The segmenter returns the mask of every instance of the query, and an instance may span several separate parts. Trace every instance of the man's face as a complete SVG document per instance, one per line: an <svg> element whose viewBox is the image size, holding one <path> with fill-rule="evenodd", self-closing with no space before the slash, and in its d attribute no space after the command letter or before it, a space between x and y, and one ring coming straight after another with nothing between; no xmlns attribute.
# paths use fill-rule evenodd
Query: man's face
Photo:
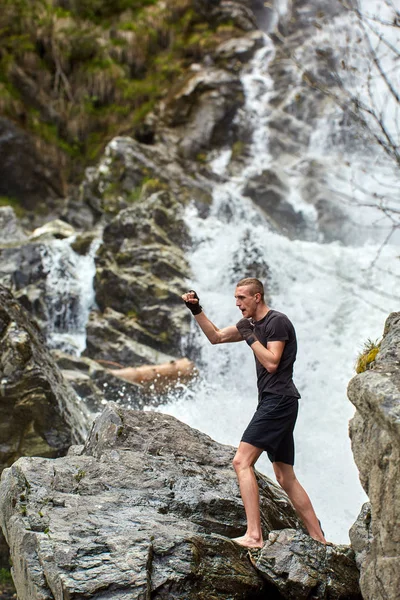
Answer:
<svg viewBox="0 0 400 600"><path fill-rule="evenodd" d="M252 291L251 286L238 286L235 291L236 305L241 311L243 317L250 318L255 315L260 296L260 293L254 294Z"/></svg>

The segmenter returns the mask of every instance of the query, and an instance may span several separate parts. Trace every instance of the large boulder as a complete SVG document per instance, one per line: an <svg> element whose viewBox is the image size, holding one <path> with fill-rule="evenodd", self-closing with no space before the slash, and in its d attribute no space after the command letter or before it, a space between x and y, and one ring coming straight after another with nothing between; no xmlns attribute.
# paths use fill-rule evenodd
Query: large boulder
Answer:
<svg viewBox="0 0 400 600"><path fill-rule="evenodd" d="M255 598L264 586L262 578L251 565L245 551L227 538L242 534L245 526L244 512L231 463L235 448L221 445L169 416L151 412L123 410L111 402L97 420L83 449L77 449L68 456L54 460L22 458L3 474L0 501L1 524L10 548L13 561L12 573L20 600L55 599L85 597L104 600L153 598L200 599L208 598L231 599ZM298 525L295 514L285 494L275 485L263 478L262 503L265 530Z"/></svg>
<svg viewBox="0 0 400 600"><path fill-rule="evenodd" d="M63 379L61 373L46 346L43 337L28 314L7 289L0 285L0 379L1 383L0 454L0 470L9 465L21 456L28 455L56 456L66 452L70 445L81 441L85 438L88 424L85 407L78 399L72 389Z"/></svg>
<svg viewBox="0 0 400 600"><path fill-rule="evenodd" d="M270 533L267 541L263 548L255 566L265 579L279 590L284 598L291 600L305 600L320 598L334 600L362 600L359 585L359 572L355 561L354 552L349 546L344 546L325 545L311 539L304 532L287 529Z"/></svg>
<svg viewBox="0 0 400 600"><path fill-rule="evenodd" d="M160 115L163 123L174 131L177 140L178 154L185 159L194 159L209 149L211 145L215 146L226 145L229 140L230 126L238 109L244 104L244 96L240 79L236 73L210 67L204 68L199 65L193 65L193 70L173 86L165 100L161 105Z"/></svg>
<svg viewBox="0 0 400 600"><path fill-rule="evenodd" d="M154 353L180 353L182 333L188 330L190 316L181 299L189 269L182 248L187 240L186 228L181 215L181 206L170 191L162 190L146 196L145 189L140 200L132 206L121 211L104 229L103 244L97 253L95 287L97 304L102 312L110 309L130 318L117 321L114 314L114 330L120 331L107 343L106 338L99 357L97 340L101 334L101 328L96 327L97 318L88 325L88 342L86 354L127 364L138 362L157 362L149 357L151 350L144 352L142 344L151 344ZM121 334L131 336L135 345L117 342ZM132 347L133 355L124 351L128 345ZM117 344L122 348L118 352Z"/></svg>
<svg viewBox="0 0 400 600"><path fill-rule="evenodd" d="M384 335L378 355L369 369L353 378L349 383L348 392L349 398L356 408L356 413L350 424L350 433L355 460L359 470L361 483L369 497L371 508L371 517L363 516L364 525L353 527L351 537L357 547L358 553L363 553L363 559L360 563L361 573L360 585L364 600L397 600L400 588L400 382L400 313L392 313L386 321ZM363 534L365 542L360 541L360 532L363 528L369 530Z"/></svg>
<svg viewBox="0 0 400 600"><path fill-rule="evenodd" d="M40 332L25 310L5 287L0 284L0 472L22 456L58 456L65 453L71 444L83 441L89 424L85 405L79 401L72 388L66 383L48 350ZM7 565L7 557L8 551L0 534L0 566Z"/></svg>
<svg viewBox="0 0 400 600"><path fill-rule="evenodd" d="M218 443L174 418L160 413L125 410L111 402L95 423L84 447L73 447L67 457L55 459L23 458L3 473L0 489L1 524L11 549L13 564L12 572L20 600L55 599L86 597L101 600L156 599L188 599L253 600L266 597L276 600L283 597L275 583L268 582L250 562L247 551L228 539L244 533L245 515L231 461L236 449ZM287 533L300 525L285 493L266 477L258 474L263 527L266 538L272 530L277 537L282 527ZM336 550L343 558L326 562L326 570L339 568L329 577L350 585L342 573L351 568L351 550ZM321 556L336 553L302 534L301 543L308 560L323 562ZM321 599L327 597L319 576L325 577L315 568L315 589L324 590L313 597ZM357 598L350 586L347 595L331 595L330 598Z"/></svg>

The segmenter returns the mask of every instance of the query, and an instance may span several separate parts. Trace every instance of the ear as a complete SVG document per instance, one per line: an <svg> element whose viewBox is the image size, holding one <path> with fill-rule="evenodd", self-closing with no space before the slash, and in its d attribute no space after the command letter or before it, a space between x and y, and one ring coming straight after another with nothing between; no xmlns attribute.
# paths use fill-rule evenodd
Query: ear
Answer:
<svg viewBox="0 0 400 600"><path fill-rule="evenodd" d="M256 303L259 303L261 299L261 295L260 293L256 293L255 295Z"/></svg>

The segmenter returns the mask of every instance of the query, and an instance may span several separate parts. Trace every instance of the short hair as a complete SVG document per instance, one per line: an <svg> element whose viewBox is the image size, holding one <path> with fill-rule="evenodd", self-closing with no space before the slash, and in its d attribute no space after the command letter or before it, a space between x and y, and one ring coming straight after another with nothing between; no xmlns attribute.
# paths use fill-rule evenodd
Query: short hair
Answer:
<svg viewBox="0 0 400 600"><path fill-rule="evenodd" d="M262 301L264 301L264 287L261 281L255 278L245 278L241 280L236 284L236 287L243 286L251 286L251 293L253 294L260 293Z"/></svg>

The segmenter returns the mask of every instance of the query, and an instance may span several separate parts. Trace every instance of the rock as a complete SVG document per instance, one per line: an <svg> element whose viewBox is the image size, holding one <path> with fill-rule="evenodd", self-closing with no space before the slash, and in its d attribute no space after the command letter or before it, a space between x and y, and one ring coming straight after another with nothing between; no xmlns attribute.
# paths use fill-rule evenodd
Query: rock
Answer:
<svg viewBox="0 0 400 600"><path fill-rule="evenodd" d="M76 236L75 240L71 243L71 247L77 254L82 255L87 255L91 248L93 243L97 238L96 233L92 232L87 232Z"/></svg>
<svg viewBox="0 0 400 600"><path fill-rule="evenodd" d="M263 172L249 179L243 191L243 194L252 198L256 205L260 207L274 226L289 237L297 237L299 231L303 231L306 225L306 221L302 213L295 210L287 199L289 191L285 183L277 173L277 171L272 169L265 169Z"/></svg>
<svg viewBox="0 0 400 600"><path fill-rule="evenodd" d="M355 552L356 562L359 570L361 570L369 552L372 538L371 531L371 504L368 502L363 505L359 515L356 521L350 529L349 534L352 548Z"/></svg>
<svg viewBox="0 0 400 600"><path fill-rule="evenodd" d="M27 236L22 229L20 224L11 206L0 206L0 245L6 245L11 243L20 242L27 239Z"/></svg>
<svg viewBox="0 0 400 600"><path fill-rule="evenodd" d="M356 408L356 413L350 424L350 434L354 456L360 475L361 482L369 498L371 506L371 517L370 530L366 536L368 543L360 549L366 553L361 565L360 587L364 600L397 600L400 587L400 557L399 553L400 537L400 312L390 314L386 322L384 334L373 368L359 374L350 381L347 395ZM359 526L357 526L352 535L354 537Z"/></svg>
<svg viewBox="0 0 400 600"><path fill-rule="evenodd" d="M142 200L133 206L122 211L106 226L103 236L103 245L97 253L95 287L97 304L103 312L107 307L136 319L138 324L133 341L148 343L159 351L169 353L179 353L182 333L188 330L190 317L181 300L181 295L186 287L185 281L189 271L182 248L187 239L186 227L181 217L181 207L169 191L159 191ZM93 353L93 330L90 323L88 329L88 341L86 354L94 358L103 358L135 366L134 357L115 353L116 347L111 354L105 346L100 356ZM149 356L142 353L142 362L153 364ZM124 321L120 321L119 332L124 333ZM126 323L132 333L132 323Z"/></svg>
<svg viewBox="0 0 400 600"><path fill-rule="evenodd" d="M34 230L30 238L35 241L39 240L50 240L54 238L59 239L63 239L71 236L75 234L74 228L66 222L58 219L48 222L42 226Z"/></svg>
<svg viewBox="0 0 400 600"><path fill-rule="evenodd" d="M84 404L80 403L71 387L67 385L50 354L40 333L25 310L5 287L0 286L0 472L21 456L41 455L46 456L58 456L66 452L71 443L82 441L86 435L88 420ZM0 534L0 566L8 566L5 556L7 552Z"/></svg>
<svg viewBox="0 0 400 600"><path fill-rule="evenodd" d="M264 34L260 31L253 31L246 36L238 38L233 38L221 43L216 49L213 54L216 59L222 59L225 61L234 61L233 65L236 65L238 61L245 63L249 61L257 50L263 46Z"/></svg>
<svg viewBox="0 0 400 600"><path fill-rule="evenodd" d="M11 198L18 201L22 207L31 210L43 203L48 197L54 198L63 194L64 186L56 167L48 155L44 161L37 149L35 140L5 117L0 117L0 196Z"/></svg>
<svg viewBox="0 0 400 600"><path fill-rule="evenodd" d="M215 146L225 145L229 141L227 132L239 107L243 105L244 99L242 87L237 74L221 69L199 67L186 75L184 79L173 86L160 108L160 115L163 123L166 127L171 128L178 137L178 154L185 159L194 159L202 152L209 149L210 145Z"/></svg>
<svg viewBox="0 0 400 600"><path fill-rule="evenodd" d="M0 285L0 393L1 397L0 442L0 470L13 463L19 456L29 455L57 456L65 452L71 444L82 441L86 434L88 423L84 405L79 402L72 389L65 383L58 368L46 347L43 338L27 313L6 288Z"/></svg>
<svg viewBox="0 0 400 600"><path fill-rule="evenodd" d="M279 590L283 597L292 600L324 599L339 600L362 600L358 582L359 574L355 561L353 550L348 546L327 546L312 539L303 532L290 529L285 529L277 532L272 531L269 536L256 563L256 568L265 578Z"/></svg>
<svg viewBox="0 0 400 600"><path fill-rule="evenodd" d="M254 14L252 10L252 2L248 0L233 1L229 0L224 0L215 2L208 0L195 0L194 6L200 13L205 18L212 23L222 23L231 22L245 31L250 31L256 28L256 22Z"/></svg>
<svg viewBox="0 0 400 600"><path fill-rule="evenodd" d="M261 597L279 598L262 579L249 562L246 551L227 539L244 532L245 516L231 462L235 448L221 445L172 417L158 413L124 410L111 403L96 421L83 450L75 449L70 456L53 460L22 458L3 474L0 490L1 524L13 556L13 576L20 600L37 600L41 598L89 597L104 600L154 598L239 600ZM297 519L285 494L264 476L261 494L265 533L272 529L297 526Z"/></svg>
<svg viewBox="0 0 400 600"><path fill-rule="evenodd" d="M174 360L174 356L167 354L162 350L166 345L162 339L157 340L157 336L150 333L138 324L137 319L129 317L108 308L102 313L92 312L89 317L89 321L87 325L87 338L84 356L92 357L98 360L112 361L117 362L124 366L146 364L157 364Z"/></svg>
<svg viewBox="0 0 400 600"><path fill-rule="evenodd" d="M97 362L87 357L77 357L71 356L59 350L52 350L52 354L62 372L64 379L69 382L91 413L99 414L108 402L115 402L122 407L127 408L142 409L158 406L165 403L166 392L173 391L180 382L180 376L177 381L163 382L163 394L157 393L158 385L143 385L128 378L120 378L121 374L113 370L123 365L107 360ZM176 364L184 360L183 366L189 366L186 358L168 364ZM125 370L120 368L119 372Z"/></svg>
<svg viewBox="0 0 400 600"><path fill-rule="evenodd" d="M135 383L121 383L120 379L112 374L109 369L117 365L104 366L86 357L77 357L71 356L59 350L53 350L52 354L62 372L64 379L69 382L91 413L98 414L104 409L104 405L110 401L118 402L121 406L138 409L143 409L146 403L151 405L148 395L143 393L143 387Z"/></svg>

